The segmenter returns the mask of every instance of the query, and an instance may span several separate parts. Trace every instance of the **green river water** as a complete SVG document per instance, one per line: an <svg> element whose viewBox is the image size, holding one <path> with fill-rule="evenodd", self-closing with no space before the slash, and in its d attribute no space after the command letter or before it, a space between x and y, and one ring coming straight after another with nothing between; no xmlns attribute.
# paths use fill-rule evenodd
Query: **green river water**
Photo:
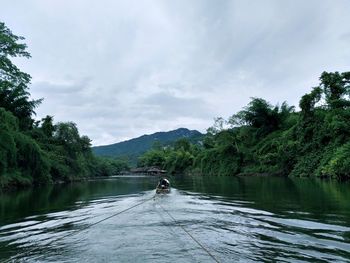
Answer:
<svg viewBox="0 0 350 263"><path fill-rule="evenodd" d="M115 177L108 179L96 180L65 185L58 185L0 194L0 262L216 262L297 262L350 262L350 183L344 183L270 177L171 177L172 191L169 195L156 195L154 190L158 177ZM190 234L213 256L212 257L192 239ZM139 205L118 215L116 214L135 205Z"/></svg>

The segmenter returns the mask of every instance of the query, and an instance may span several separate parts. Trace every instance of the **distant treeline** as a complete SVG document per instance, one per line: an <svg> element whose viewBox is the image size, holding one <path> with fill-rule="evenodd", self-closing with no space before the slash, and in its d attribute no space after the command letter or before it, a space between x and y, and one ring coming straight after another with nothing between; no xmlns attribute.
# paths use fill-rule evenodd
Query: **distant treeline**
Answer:
<svg viewBox="0 0 350 263"><path fill-rule="evenodd" d="M76 180L92 176L100 176L109 175L128 168L126 161L98 158L92 154L90 140L87 136L80 136L76 125L71 122L62 122L54 124L52 116L48 116L39 121L34 121L35 109L42 100L31 100L28 86L31 79L30 75L21 71L9 58L22 57L29 58L30 54L26 50L26 45L22 43L23 37L16 36L6 27L4 23L0 22L0 188L17 185L27 185L47 183L58 181L62 182Z"/></svg>
<svg viewBox="0 0 350 263"><path fill-rule="evenodd" d="M296 112L294 107L284 102L280 105L273 106L262 98L252 98L251 102L239 112L233 115L227 120L217 118L213 126L207 129L207 133L201 145L194 145L184 139L179 140L173 147L155 148L145 153L139 160L139 166L158 166L172 173L188 173L206 175L279 175L297 177L310 177L333 178L341 180L350 178L350 72L338 73L323 72L320 78L320 84L302 97L299 103L300 111Z"/></svg>

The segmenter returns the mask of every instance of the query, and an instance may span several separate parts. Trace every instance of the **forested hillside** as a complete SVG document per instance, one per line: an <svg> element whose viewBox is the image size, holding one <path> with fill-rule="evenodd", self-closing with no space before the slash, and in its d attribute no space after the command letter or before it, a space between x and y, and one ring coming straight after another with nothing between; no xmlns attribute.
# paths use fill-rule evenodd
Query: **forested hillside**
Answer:
<svg viewBox="0 0 350 263"><path fill-rule="evenodd" d="M53 116L47 116L39 121L34 120L35 109L43 100L31 100L29 90L31 76L18 68L11 59L15 57L31 58L26 45L22 43L23 37L16 36L0 21L0 188L3 187L49 183L56 181L70 181L93 176L108 175L118 170L127 168L125 164L119 161L99 159L92 154L90 140L87 136L81 136L76 125L71 122L53 123Z"/></svg>
<svg viewBox="0 0 350 263"><path fill-rule="evenodd" d="M185 141L180 141L175 147L166 149L152 150L144 154L140 160L140 165L157 165L173 173L180 173L185 172L206 175L278 175L298 177L311 177L334 178L342 180L350 178L350 72L323 72L320 78L320 84L302 97L299 103L300 111L295 111L295 106L289 106L285 101L280 105L274 106L262 98L252 98L251 102L241 111L233 115L227 121L219 117L213 126L209 128L202 148Z"/></svg>
<svg viewBox="0 0 350 263"><path fill-rule="evenodd" d="M171 145L177 140L183 138L187 138L191 143L197 144L202 139L203 135L199 132L195 130L191 130L184 128L180 128L178 129L166 132L158 132L153 134L140 136L140 137L118 143L113 144L109 145L92 147L93 152L97 155L101 156L120 157L125 157L131 161L131 163L136 162L137 158L148 150L149 150L156 145L163 146L163 147Z"/></svg>

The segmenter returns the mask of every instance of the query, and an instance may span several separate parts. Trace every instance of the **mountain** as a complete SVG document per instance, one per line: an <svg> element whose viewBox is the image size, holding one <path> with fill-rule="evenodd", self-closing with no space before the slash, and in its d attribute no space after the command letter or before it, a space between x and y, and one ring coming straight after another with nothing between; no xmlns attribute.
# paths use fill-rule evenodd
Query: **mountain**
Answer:
<svg viewBox="0 0 350 263"><path fill-rule="evenodd" d="M188 138L190 141L195 143L200 141L203 135L199 131L195 130L190 130L186 128L181 128L166 132L157 132L153 134L148 135L144 135L136 138L121 142L109 145L91 147L93 151L96 155L103 156L119 157L126 156L135 160L139 156L148 150L151 149L155 142L159 142L163 146L172 144L172 143L181 138Z"/></svg>

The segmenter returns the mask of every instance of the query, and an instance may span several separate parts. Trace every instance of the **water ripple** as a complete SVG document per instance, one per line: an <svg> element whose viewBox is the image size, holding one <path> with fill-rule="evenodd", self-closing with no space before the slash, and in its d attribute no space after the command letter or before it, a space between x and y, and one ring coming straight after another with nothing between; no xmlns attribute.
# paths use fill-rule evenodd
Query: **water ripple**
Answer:
<svg viewBox="0 0 350 263"><path fill-rule="evenodd" d="M109 196L77 201L64 210L28 216L19 221L0 226L0 255L5 258L10 258L14 261L37 262L105 262L115 261L122 262L212 262L211 258L178 226L180 225L188 231L221 262L331 262L348 262L350 258L350 228L342 221L342 217L334 215L326 222L315 220L310 212L304 211L287 210L282 213L261 209L252 201L232 199L216 195L203 194L173 189L170 195L158 196L143 205L90 227L94 223L117 213L153 196L155 191L142 191L136 194ZM164 212L163 207L174 217L176 222Z"/></svg>

